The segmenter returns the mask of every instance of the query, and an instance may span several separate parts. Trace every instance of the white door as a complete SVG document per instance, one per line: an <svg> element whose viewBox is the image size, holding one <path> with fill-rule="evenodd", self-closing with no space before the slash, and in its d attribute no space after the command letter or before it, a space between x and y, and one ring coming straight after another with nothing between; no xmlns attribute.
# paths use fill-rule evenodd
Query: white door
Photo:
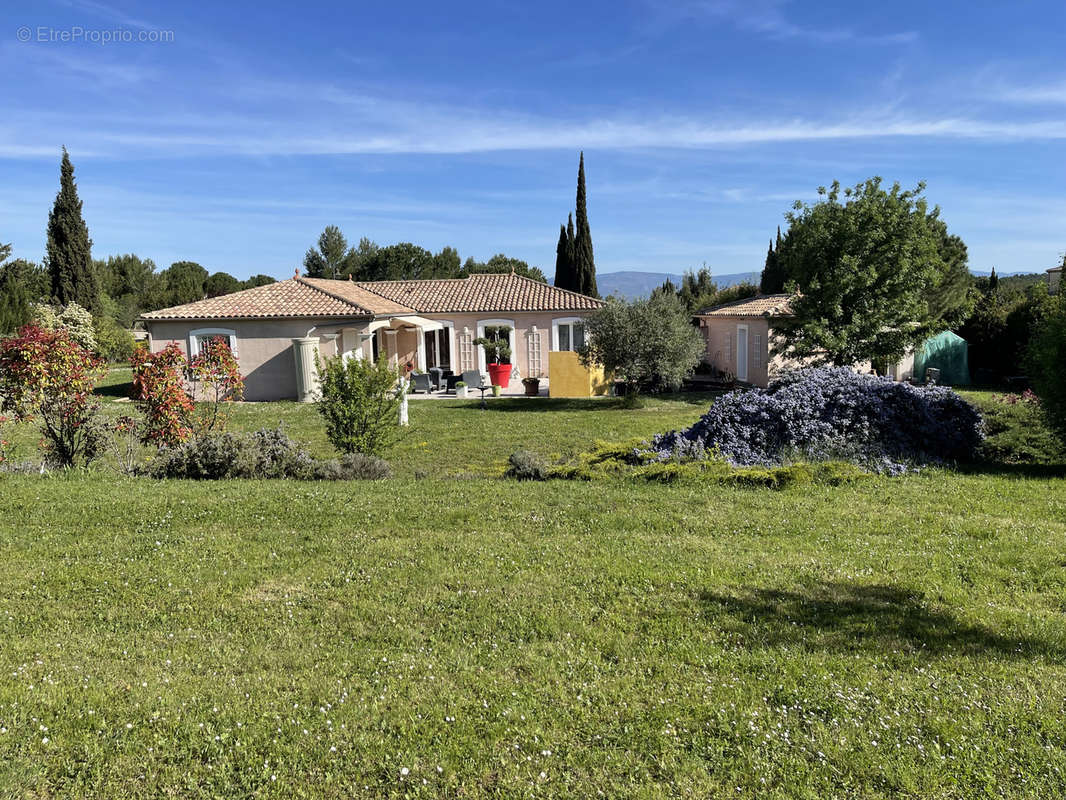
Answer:
<svg viewBox="0 0 1066 800"><path fill-rule="evenodd" d="M748 329L746 325L738 325L736 340L737 356L736 360L737 368L736 376L739 381L748 381Z"/></svg>

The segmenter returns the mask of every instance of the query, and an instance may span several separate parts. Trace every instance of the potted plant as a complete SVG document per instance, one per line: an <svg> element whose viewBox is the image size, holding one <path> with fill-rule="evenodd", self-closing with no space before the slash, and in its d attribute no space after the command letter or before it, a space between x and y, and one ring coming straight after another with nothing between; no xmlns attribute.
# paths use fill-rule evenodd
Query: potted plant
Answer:
<svg viewBox="0 0 1066 800"><path fill-rule="evenodd" d="M456 398L465 398L467 395L467 387L464 381L458 381L455 385Z"/></svg>
<svg viewBox="0 0 1066 800"><path fill-rule="evenodd" d="M507 388L510 381L511 365L510 360L512 353L508 338L511 328L507 326L486 328L487 336L477 338L473 343L482 346L485 353L487 370L489 374L492 385Z"/></svg>
<svg viewBox="0 0 1066 800"><path fill-rule="evenodd" d="M539 396L539 385L540 379L537 377L527 377L522 380L526 396Z"/></svg>

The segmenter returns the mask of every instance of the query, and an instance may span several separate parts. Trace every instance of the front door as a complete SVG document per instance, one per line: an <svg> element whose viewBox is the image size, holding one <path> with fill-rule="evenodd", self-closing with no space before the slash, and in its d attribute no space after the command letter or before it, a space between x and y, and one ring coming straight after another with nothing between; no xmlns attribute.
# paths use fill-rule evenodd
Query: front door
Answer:
<svg viewBox="0 0 1066 800"><path fill-rule="evenodd" d="M738 325L737 330L736 342L737 354L736 362L737 366L737 379L741 381L748 381L748 329L746 325Z"/></svg>

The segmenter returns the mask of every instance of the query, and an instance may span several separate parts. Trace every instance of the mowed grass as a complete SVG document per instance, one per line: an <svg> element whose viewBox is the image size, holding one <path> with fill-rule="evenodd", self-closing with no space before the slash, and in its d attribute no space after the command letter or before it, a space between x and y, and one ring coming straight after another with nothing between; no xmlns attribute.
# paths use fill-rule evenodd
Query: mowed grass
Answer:
<svg viewBox="0 0 1066 800"><path fill-rule="evenodd" d="M899 479L874 478L845 487L808 486L780 491L623 482L520 484L491 477L514 448L561 455L597 440L644 435L694 420L707 400L675 397L631 412L604 404L444 403L412 402L413 431L391 456L399 478L379 483L184 482L118 478L105 472L49 477L3 476L0 487L0 797L1056 797L1066 791L1066 507L1061 478L1033 477L1025 470L959 474L935 470ZM284 422L292 435L327 451L312 408L280 404L243 406L234 416L240 428Z"/></svg>

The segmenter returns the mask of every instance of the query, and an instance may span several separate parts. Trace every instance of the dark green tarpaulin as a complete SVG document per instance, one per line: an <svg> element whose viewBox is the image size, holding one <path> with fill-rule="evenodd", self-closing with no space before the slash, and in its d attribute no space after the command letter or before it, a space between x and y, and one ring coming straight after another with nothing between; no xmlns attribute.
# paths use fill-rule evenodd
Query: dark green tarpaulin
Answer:
<svg viewBox="0 0 1066 800"><path fill-rule="evenodd" d="M968 361L968 344L964 339L949 331L946 331L927 340L915 353L914 376L919 382L924 381L927 367L940 369L939 383L945 385L970 385Z"/></svg>

